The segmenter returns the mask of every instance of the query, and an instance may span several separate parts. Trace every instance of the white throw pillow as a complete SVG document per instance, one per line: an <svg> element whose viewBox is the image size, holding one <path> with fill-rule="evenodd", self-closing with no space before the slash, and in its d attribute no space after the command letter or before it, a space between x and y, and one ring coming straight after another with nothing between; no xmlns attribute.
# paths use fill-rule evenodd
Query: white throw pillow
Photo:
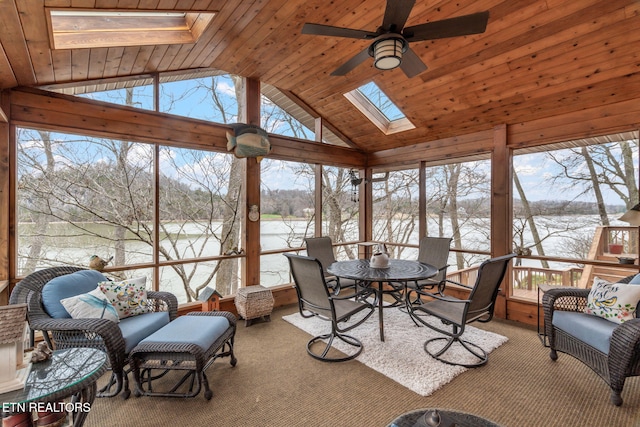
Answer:
<svg viewBox="0 0 640 427"><path fill-rule="evenodd" d="M147 294L145 285L146 281L146 277L140 277L138 278L126 279L119 282L111 282L107 281L98 283L98 287L106 296L117 311L120 319L145 313L149 311L147 299Z"/></svg>
<svg viewBox="0 0 640 427"><path fill-rule="evenodd" d="M60 302L73 319L86 318L103 318L118 323L119 319L118 313L104 293L98 287L90 292L67 298L60 300Z"/></svg>
<svg viewBox="0 0 640 427"><path fill-rule="evenodd" d="M612 283L595 276L591 290L589 294L585 313L601 317L616 323L622 323L636 317L637 306L640 299L640 285L634 284Z"/></svg>

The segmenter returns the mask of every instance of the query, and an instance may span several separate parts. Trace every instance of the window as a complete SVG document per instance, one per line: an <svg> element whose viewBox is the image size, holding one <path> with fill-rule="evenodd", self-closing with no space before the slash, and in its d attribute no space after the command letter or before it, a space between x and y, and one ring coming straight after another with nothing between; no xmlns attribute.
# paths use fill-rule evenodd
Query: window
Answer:
<svg viewBox="0 0 640 427"><path fill-rule="evenodd" d="M322 219L322 235L331 237L333 243L344 243L358 240L359 234L358 225L359 203L352 200L352 187L348 169L323 165L322 172L322 205L321 209ZM335 247L336 260L357 258L357 248L349 245Z"/></svg>
<svg viewBox="0 0 640 427"><path fill-rule="evenodd" d="M50 22L52 49L72 49L102 47L117 47L164 44L178 44L195 43L215 16L215 12L173 12L151 11L113 11L58 9L49 9L48 17Z"/></svg>
<svg viewBox="0 0 640 427"><path fill-rule="evenodd" d="M417 251L402 245L409 243L415 243L419 241L418 230L418 169L413 169L399 171L394 171L374 174L372 179L373 203L373 240L400 244L396 246L391 244L387 248L393 258L417 259Z"/></svg>
<svg viewBox="0 0 640 427"><path fill-rule="evenodd" d="M124 278L146 275L149 288L169 291L175 294L180 302L194 301L205 286L212 286L224 295L232 295L240 284L238 257L225 258L224 255L238 254L242 215L234 208L242 205L239 201L242 185L241 163L231 154L189 149L159 147L159 179L155 178L155 145L19 128L17 133L18 149L17 220L16 224L18 273L23 276L38 269L58 265L87 266L92 255L96 254L106 259L113 258L110 264L128 271L116 271L111 275ZM159 193L159 218L155 218L155 186ZM160 283L152 283L154 267L159 271ZM160 241L154 242L156 230Z"/></svg>
<svg viewBox="0 0 640 427"><path fill-rule="evenodd" d="M452 247L461 250L451 253L452 260L448 271L460 270L478 263L488 257L476 252L490 252L490 211L491 207L490 176L490 160L479 160L426 167L426 214L427 234L431 236L453 237Z"/></svg>
<svg viewBox="0 0 640 427"><path fill-rule="evenodd" d="M404 131L416 128L406 117L401 111L390 99L375 83L371 82L343 95L386 135Z"/></svg>
<svg viewBox="0 0 640 427"><path fill-rule="evenodd" d="M114 257L110 265L124 266L152 262L153 204L152 181L152 151L149 145L108 139L101 139L30 129L19 128L17 132L18 151L17 236L17 261L19 274L25 275L44 267L59 265L72 265L87 266L91 256L95 254L105 258Z"/></svg>
<svg viewBox="0 0 640 427"><path fill-rule="evenodd" d="M552 258L543 260L519 259L512 295L535 300L538 282L569 286L588 287L595 274L613 279L631 274L630 270L612 271L598 266L581 264L580 260L586 259L617 262L616 256L638 253L638 229L617 219L638 202L638 131L559 143L552 147L517 150L514 154L513 248L518 253ZM612 254L614 245L620 245L621 254ZM573 263L553 258L576 259Z"/></svg>
<svg viewBox="0 0 640 427"><path fill-rule="evenodd" d="M315 211L314 206L315 183L314 166L308 164L275 160L267 158L261 161L261 231L260 242L262 252L275 251L304 246L304 238L314 236ZM261 254L261 278L260 283L264 286L274 286L291 282L287 260L281 253Z"/></svg>

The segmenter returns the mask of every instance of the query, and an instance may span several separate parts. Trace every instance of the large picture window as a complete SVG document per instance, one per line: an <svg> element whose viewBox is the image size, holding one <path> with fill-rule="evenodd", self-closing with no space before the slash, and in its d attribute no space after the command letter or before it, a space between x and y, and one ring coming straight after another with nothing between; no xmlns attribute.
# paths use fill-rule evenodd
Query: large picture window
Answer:
<svg viewBox="0 0 640 427"><path fill-rule="evenodd" d="M18 131L17 258L19 275L25 275L37 269L58 265L73 265L87 267L92 254L111 260L109 265L125 270L127 266L137 266L127 272L113 271L114 276L130 277L134 274L148 274L149 287L173 292L180 302L194 301L205 286L212 286L224 295L231 295L237 290L239 279L239 261L237 257L227 258L223 255L239 255L241 222L239 209L242 184L241 163L230 154L164 147L159 148L159 172L156 179L154 152L156 145L49 132L21 127ZM140 270L140 266L158 266L168 264L159 269L159 283L152 283L152 268ZM157 186L159 196L157 203L154 190ZM153 242L157 231L158 243ZM156 202L158 206L158 216L156 220Z"/></svg>
<svg viewBox="0 0 640 427"><path fill-rule="evenodd" d="M594 275L613 280L631 274L628 270L604 267L581 263L580 260L616 261L627 254L637 254L638 240L637 228L619 220L623 213L638 203L638 132L631 132L566 142L542 149L516 150L514 158L513 247L516 252L525 256L524 260L518 262L521 272L514 282L513 295L528 298L535 298L538 283L550 283L567 286L590 287ZM543 259L525 259L529 254ZM576 260L566 263L567 258Z"/></svg>

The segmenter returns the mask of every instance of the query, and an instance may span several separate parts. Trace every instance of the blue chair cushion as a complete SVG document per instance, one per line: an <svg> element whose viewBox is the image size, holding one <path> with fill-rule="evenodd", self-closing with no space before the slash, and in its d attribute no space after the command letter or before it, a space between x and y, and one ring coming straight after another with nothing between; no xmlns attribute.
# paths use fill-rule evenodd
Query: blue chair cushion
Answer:
<svg viewBox="0 0 640 427"><path fill-rule="evenodd" d="M636 274L629 282L629 284L640 284L640 274Z"/></svg>
<svg viewBox="0 0 640 427"><path fill-rule="evenodd" d="M45 310L52 318L71 318L71 316L60 302L63 299L87 293L96 289L99 282L108 280L104 275L94 270L81 270L70 274L56 277L45 284L42 290L42 303Z"/></svg>
<svg viewBox="0 0 640 427"><path fill-rule="evenodd" d="M220 316L181 316L176 319L165 327L142 340L141 343L175 343L196 344L205 352L209 349L214 342L228 329L230 325L228 320L224 317Z"/></svg>
<svg viewBox="0 0 640 427"><path fill-rule="evenodd" d="M609 352L610 340L613 330L620 325L603 318L584 313L564 311L554 311L552 322L553 326L564 331L577 339L606 354Z"/></svg>
<svg viewBox="0 0 640 427"><path fill-rule="evenodd" d="M118 325L122 333L125 343L125 353L128 354L140 341L164 327L170 322L169 313L167 312L149 312L147 313L121 319Z"/></svg>

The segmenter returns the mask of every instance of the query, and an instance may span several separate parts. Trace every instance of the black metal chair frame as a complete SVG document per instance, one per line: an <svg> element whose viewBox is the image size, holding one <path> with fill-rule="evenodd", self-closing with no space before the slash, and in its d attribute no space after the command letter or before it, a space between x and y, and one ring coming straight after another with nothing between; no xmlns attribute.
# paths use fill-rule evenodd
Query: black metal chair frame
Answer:
<svg viewBox="0 0 640 427"><path fill-rule="evenodd" d="M446 336L431 338L424 343L424 349L432 357L444 363L471 368L482 366L488 362L488 355L485 350L473 343L462 338L466 324L476 321L484 323L492 321L497 296L509 263L516 254L509 254L484 261L479 267L476 281L473 287L449 280L445 281L470 290L469 299L462 300L441 294L437 294L419 290L414 291L425 297L429 297L432 299L417 305L411 304L407 298L407 309L414 320ZM459 342L466 350L479 360L474 363L460 363L448 360L441 356L456 342ZM432 325L425 320L418 313L437 317L446 325L451 325L452 331ZM445 341L445 345L439 351L431 351L428 346L435 341Z"/></svg>
<svg viewBox="0 0 640 427"><path fill-rule="evenodd" d="M128 379L128 356L125 352L125 341L117 324L107 319L92 319L52 318L45 310L42 303L42 289L51 279L86 269L72 266L59 266L40 270L30 274L17 283L10 296L10 304L24 303L28 305L27 315L29 326L32 331L41 331L45 340L56 349L79 347L96 348L106 352L112 372L110 380L100 391L97 397L114 397L121 393L124 399L128 398L130 394ZM149 307L154 311L168 311L170 320L174 320L177 316L177 310L178 304L175 295L168 292L147 291ZM115 390L111 391L115 384Z"/></svg>
<svg viewBox="0 0 640 427"><path fill-rule="evenodd" d="M356 338L345 333L355 328L363 323L374 313L377 301L371 303L367 299L371 294L375 294L375 290L368 288L364 288L349 296L340 296L333 294L326 282L321 262L315 258L291 254L284 254L288 259L298 298L299 311L302 317L308 318L316 316L331 323L331 332L314 337L307 342L307 351L309 355L318 360L330 362L340 362L354 359L362 352L363 344ZM332 357L328 355L333 342L336 338L355 348L355 352L347 354L343 357ZM341 327L341 323L348 321L351 317L368 310L358 321L345 327ZM314 345L322 341L326 341L324 348L320 353L313 350Z"/></svg>

